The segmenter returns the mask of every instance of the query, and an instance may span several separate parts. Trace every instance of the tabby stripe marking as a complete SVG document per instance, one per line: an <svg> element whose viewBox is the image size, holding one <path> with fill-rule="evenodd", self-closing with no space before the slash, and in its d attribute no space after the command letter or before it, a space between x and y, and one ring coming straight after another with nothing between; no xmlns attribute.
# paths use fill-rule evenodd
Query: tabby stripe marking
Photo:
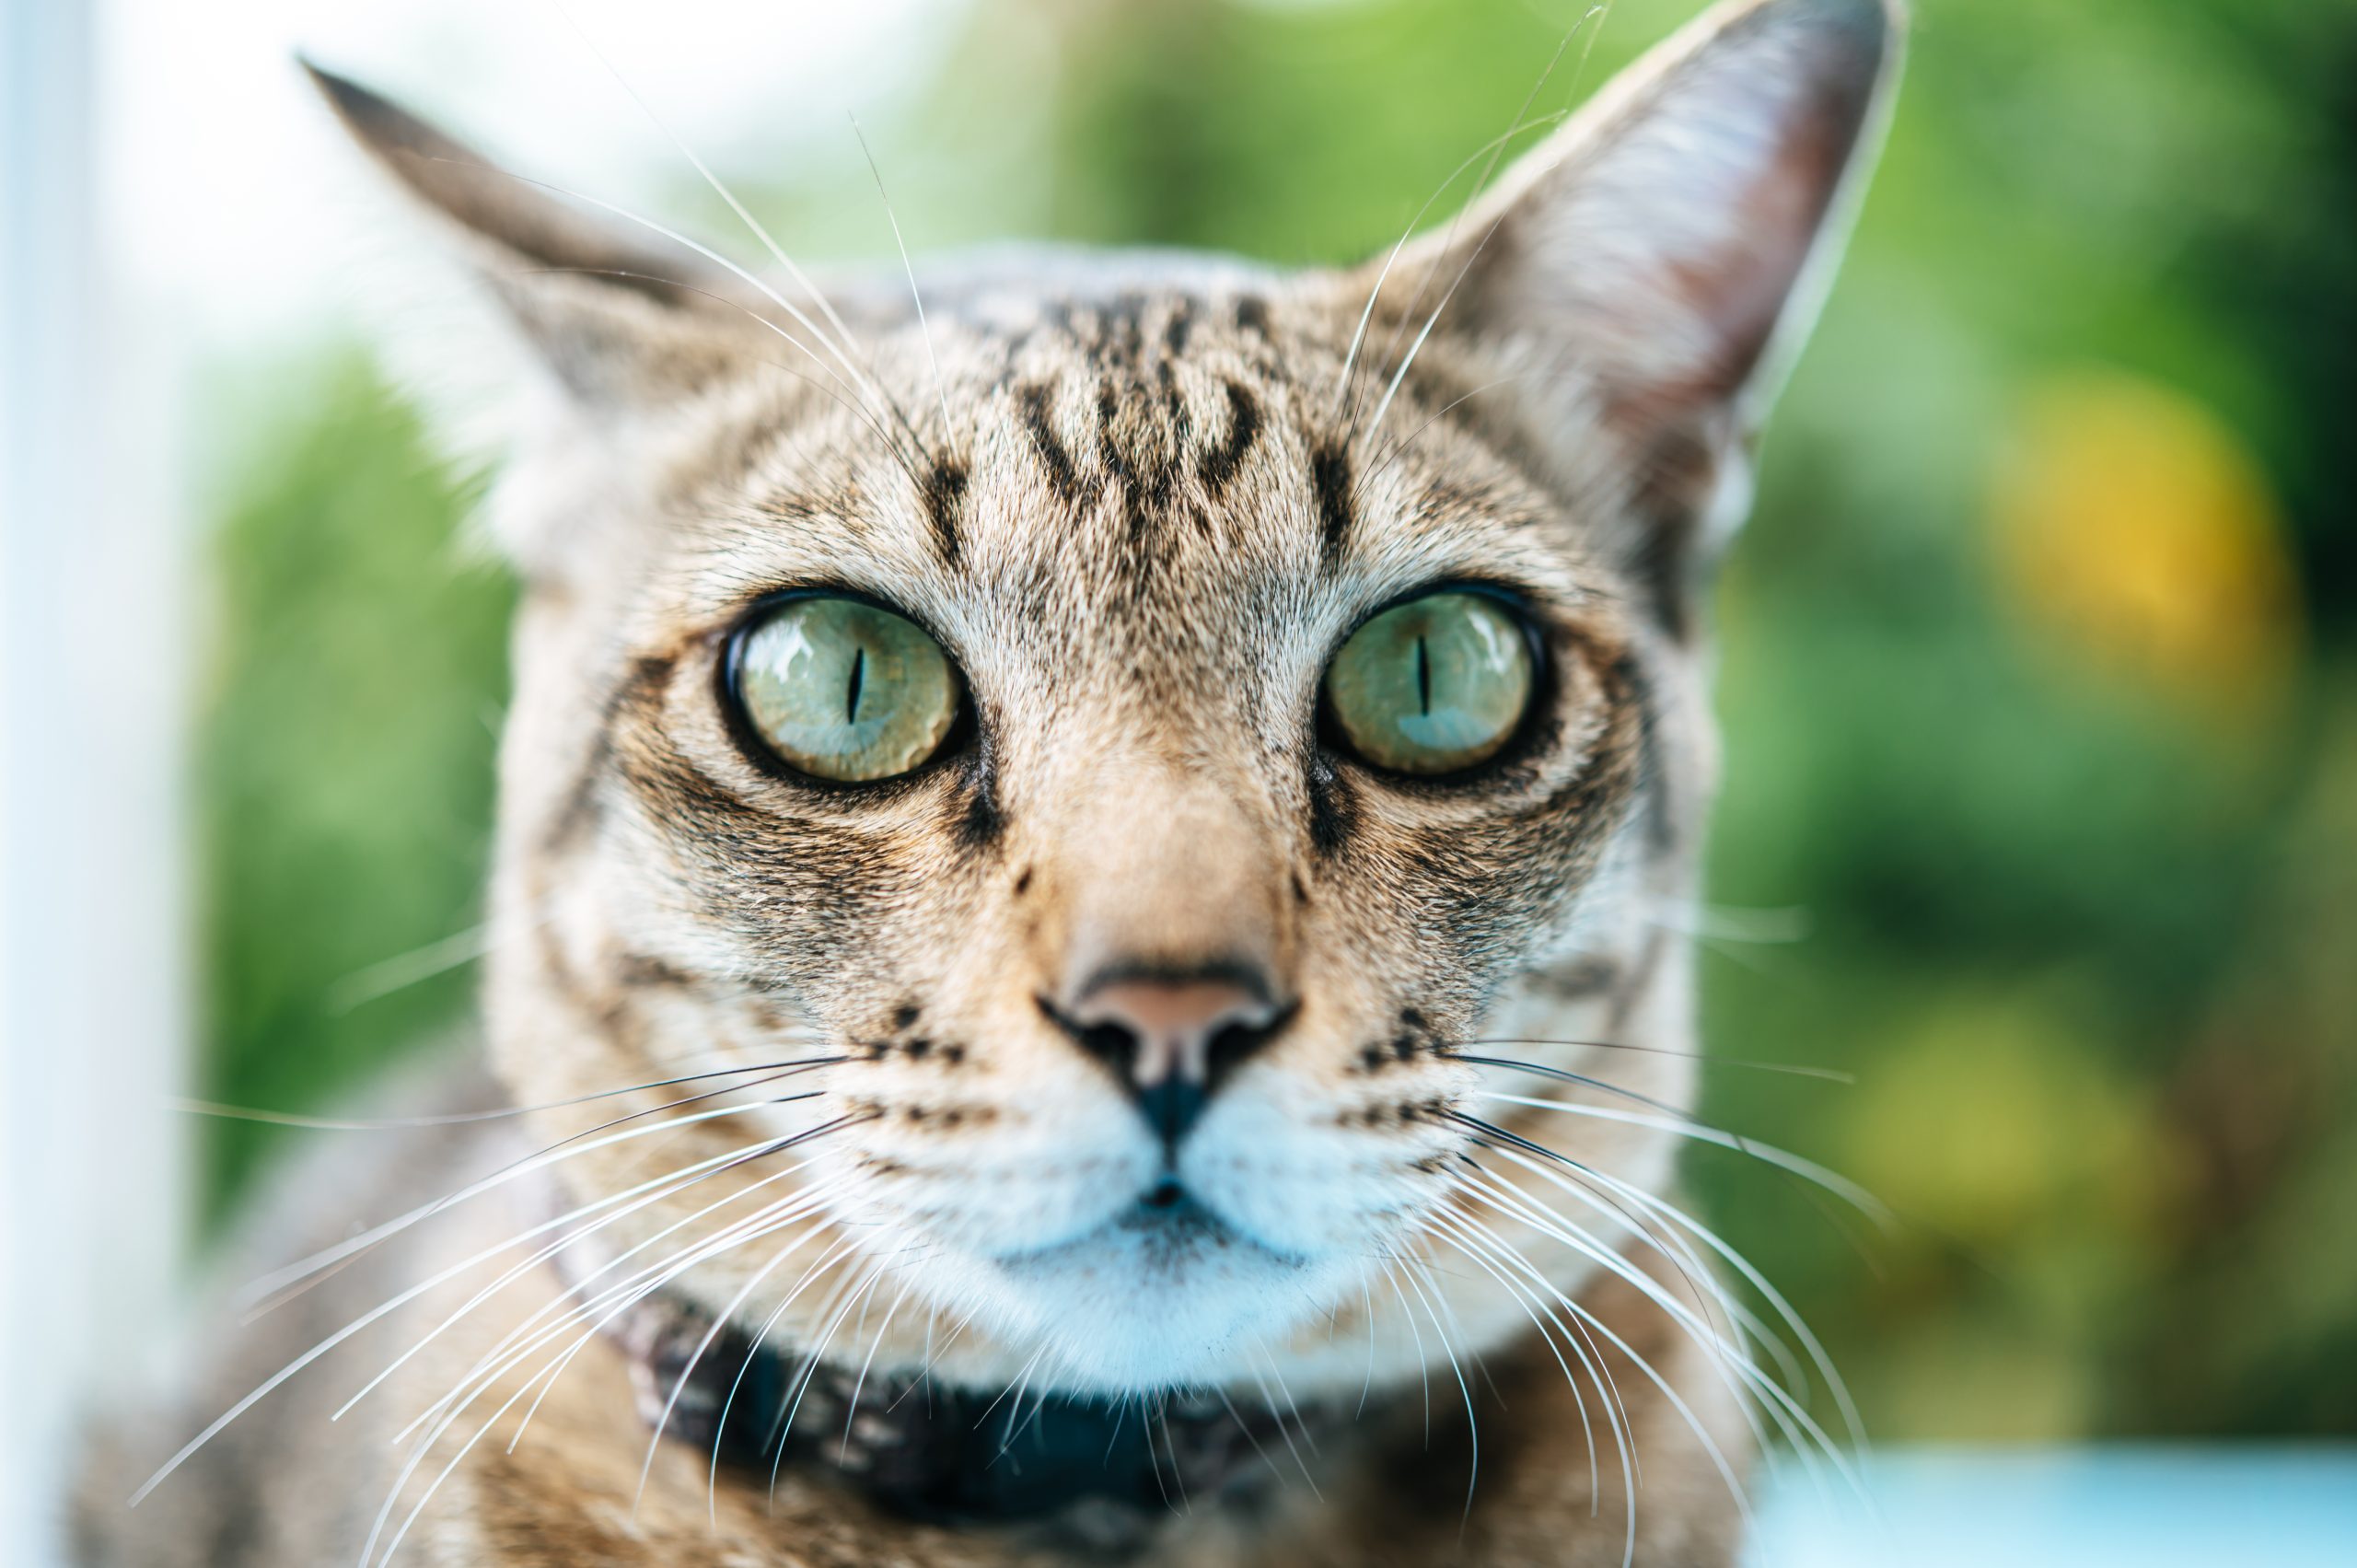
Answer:
<svg viewBox="0 0 2357 1568"><path fill-rule="evenodd" d="M1053 428L1050 415L1050 388L1037 383L1024 387L1019 392L1022 418L1045 470L1051 492L1068 506L1079 504L1084 490L1074 459Z"/></svg>
<svg viewBox="0 0 2357 1568"><path fill-rule="evenodd" d="M961 548L958 528L958 513L969 482L967 469L954 461L937 461L928 474L924 488L924 504L936 552L946 565L955 567L958 563Z"/></svg>
<svg viewBox="0 0 2357 1568"><path fill-rule="evenodd" d="M1346 447L1325 445L1312 455L1312 473L1320 521L1322 561L1330 567L1340 557L1353 526L1353 511L1350 459Z"/></svg>
<svg viewBox="0 0 2357 1568"><path fill-rule="evenodd" d="M1250 392L1232 378L1224 383L1230 415L1228 432L1223 441L1204 453L1199 470L1202 482L1213 500L1218 500L1237 473L1258 436L1262 424L1261 410Z"/></svg>

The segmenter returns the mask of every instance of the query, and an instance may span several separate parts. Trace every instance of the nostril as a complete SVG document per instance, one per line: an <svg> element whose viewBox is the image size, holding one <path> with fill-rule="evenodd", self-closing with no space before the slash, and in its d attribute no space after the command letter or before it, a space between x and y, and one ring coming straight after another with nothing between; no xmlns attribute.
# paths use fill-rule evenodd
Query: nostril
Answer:
<svg viewBox="0 0 2357 1568"><path fill-rule="evenodd" d="M1138 1036L1118 1023L1097 1023L1072 1029L1075 1040L1084 1051L1102 1061L1124 1082L1130 1081L1134 1072L1140 1043Z"/></svg>
<svg viewBox="0 0 2357 1568"><path fill-rule="evenodd" d="M1215 1086L1237 1066L1264 1045L1289 1015L1289 1011L1265 1025L1253 1025L1241 1022L1231 1023L1212 1034L1206 1045L1207 1081Z"/></svg>

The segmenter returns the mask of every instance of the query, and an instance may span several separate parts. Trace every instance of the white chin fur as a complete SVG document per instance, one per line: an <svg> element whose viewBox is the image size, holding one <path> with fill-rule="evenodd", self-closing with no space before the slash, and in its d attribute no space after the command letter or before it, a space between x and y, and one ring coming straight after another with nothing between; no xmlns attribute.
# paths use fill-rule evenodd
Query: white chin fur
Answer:
<svg viewBox="0 0 2357 1568"><path fill-rule="evenodd" d="M1145 1210L1125 1215L1077 1240L1007 1258L970 1260L955 1267L958 1287L1010 1343L1045 1348L1032 1384L1103 1396L1225 1383L1245 1376L1338 1288L1328 1265L1273 1253L1190 1206L1167 1215Z"/></svg>

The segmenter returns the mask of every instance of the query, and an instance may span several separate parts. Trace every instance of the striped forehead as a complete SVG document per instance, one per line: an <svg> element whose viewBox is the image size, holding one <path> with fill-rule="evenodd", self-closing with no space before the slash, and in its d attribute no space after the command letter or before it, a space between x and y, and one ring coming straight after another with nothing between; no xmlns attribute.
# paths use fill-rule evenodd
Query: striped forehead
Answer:
<svg viewBox="0 0 2357 1568"><path fill-rule="evenodd" d="M1261 296L1136 292L1095 302L1045 301L1016 322L936 324L943 379L937 394L923 358L899 389L899 409L923 414L938 398L951 416L946 439L939 420L919 417L892 431L836 416L826 432L790 432L777 460L753 474L752 526L728 528L702 561L720 576L839 581L958 620L975 608L976 592L1087 611L1162 602L1206 615L1224 603L1387 595L1448 573L1545 580L1558 564L1528 528L1532 498L1492 461L1456 442L1353 439L1353 401L1341 388L1341 352L1313 334L1281 333Z"/></svg>
<svg viewBox="0 0 2357 1568"><path fill-rule="evenodd" d="M1122 296L1101 306L1050 304L1036 325L1005 340L1004 366L977 410L970 499L958 542L981 558L1028 559L1050 545L1100 573L1141 578L1196 556L1295 567L1315 562L1314 530L1296 528L1319 414L1271 347L1258 311L1225 308L1187 295Z"/></svg>

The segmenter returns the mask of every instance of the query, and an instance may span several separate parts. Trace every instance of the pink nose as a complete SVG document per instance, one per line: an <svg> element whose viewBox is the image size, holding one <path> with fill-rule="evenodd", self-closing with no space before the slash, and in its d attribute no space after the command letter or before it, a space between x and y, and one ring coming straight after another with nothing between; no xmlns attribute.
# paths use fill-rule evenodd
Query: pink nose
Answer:
<svg viewBox="0 0 2357 1568"><path fill-rule="evenodd" d="M1122 977L1117 974L1087 988L1068 1012L1053 1016L1085 1050L1103 1061L1135 1098L1142 1113L1173 1151L1200 1115L1220 1078L1273 1038L1288 1011L1269 1001L1264 988L1227 975Z"/></svg>
<svg viewBox="0 0 2357 1568"><path fill-rule="evenodd" d="M1173 1077L1207 1085L1212 1074L1212 1041L1225 1029L1258 1033L1271 1021L1276 1010L1253 991L1237 982L1218 979L1164 980L1133 978L1098 986L1085 996L1071 1016L1085 1030L1102 1030L1125 1037L1118 1048L1126 1060L1117 1063L1138 1088L1148 1088Z"/></svg>

